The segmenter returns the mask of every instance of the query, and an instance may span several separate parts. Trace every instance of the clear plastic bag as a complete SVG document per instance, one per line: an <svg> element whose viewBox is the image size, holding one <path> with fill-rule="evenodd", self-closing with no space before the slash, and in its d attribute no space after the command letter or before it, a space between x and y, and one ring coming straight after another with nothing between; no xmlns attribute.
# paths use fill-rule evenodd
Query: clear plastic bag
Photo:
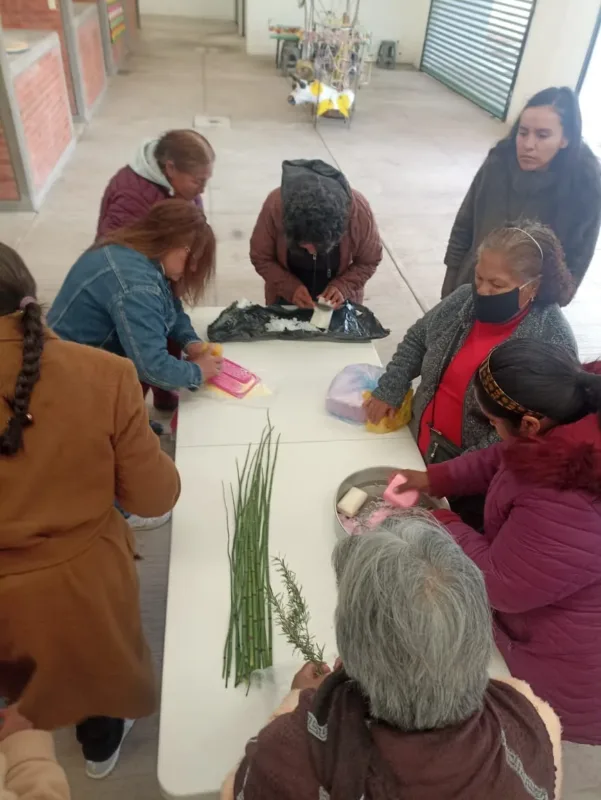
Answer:
<svg viewBox="0 0 601 800"><path fill-rule="evenodd" d="M346 367L334 378L328 390L326 401L326 408L329 413L348 422L363 424L367 423L367 416L363 405L365 392L370 392L375 389L381 376L384 372L384 368L368 364L354 364Z"/></svg>
<svg viewBox="0 0 601 800"><path fill-rule="evenodd" d="M347 422L359 424L365 424L368 431L374 433L383 434L397 431L411 421L413 390L409 390L400 408L396 410L393 416L385 416L377 425L368 421L364 405L378 384L380 377L385 372L384 368L368 364L354 364L346 367L334 378L328 390L326 401L327 412Z"/></svg>

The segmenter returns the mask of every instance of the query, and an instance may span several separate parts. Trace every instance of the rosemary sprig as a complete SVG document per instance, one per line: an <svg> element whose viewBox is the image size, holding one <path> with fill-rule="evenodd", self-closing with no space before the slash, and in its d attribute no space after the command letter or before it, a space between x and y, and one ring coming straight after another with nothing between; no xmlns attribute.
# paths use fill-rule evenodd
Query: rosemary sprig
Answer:
<svg viewBox="0 0 601 800"><path fill-rule="evenodd" d="M310 613L295 574L288 566L285 560L275 556L272 560L283 581L285 592L277 595L270 589L271 603L276 620L282 632L293 647L294 652L298 651L308 661L317 664L322 664L324 660L324 646L317 645L315 639L309 632Z"/></svg>

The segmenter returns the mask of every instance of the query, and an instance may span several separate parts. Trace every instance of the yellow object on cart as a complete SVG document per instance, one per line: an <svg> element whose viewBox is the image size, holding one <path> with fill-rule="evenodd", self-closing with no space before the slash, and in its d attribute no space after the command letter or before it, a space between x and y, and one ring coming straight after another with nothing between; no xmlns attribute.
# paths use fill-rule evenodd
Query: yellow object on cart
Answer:
<svg viewBox="0 0 601 800"><path fill-rule="evenodd" d="M408 424L411 421L412 411L413 389L410 389L407 393L400 408L398 408L393 416L385 416L377 425L367 421L365 426L369 432L384 434L396 431ZM370 399L372 393L366 390L363 394L364 402Z"/></svg>

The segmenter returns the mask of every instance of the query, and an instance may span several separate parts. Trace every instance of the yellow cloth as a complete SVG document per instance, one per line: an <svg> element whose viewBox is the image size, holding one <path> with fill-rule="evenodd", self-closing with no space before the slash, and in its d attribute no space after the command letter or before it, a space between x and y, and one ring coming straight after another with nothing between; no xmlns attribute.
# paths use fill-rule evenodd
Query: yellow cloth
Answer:
<svg viewBox="0 0 601 800"><path fill-rule="evenodd" d="M406 395L401 406L392 417L386 416L376 425L368 421L366 423L366 427L369 432L383 434L393 432L405 426L410 422L412 414L412 407L413 391L411 388ZM371 398L371 392L367 391L362 394L365 402Z"/></svg>
<svg viewBox="0 0 601 800"><path fill-rule="evenodd" d="M221 357L223 354L223 348L221 344L213 343L204 343L203 346L202 352L209 350L211 356L216 357Z"/></svg>

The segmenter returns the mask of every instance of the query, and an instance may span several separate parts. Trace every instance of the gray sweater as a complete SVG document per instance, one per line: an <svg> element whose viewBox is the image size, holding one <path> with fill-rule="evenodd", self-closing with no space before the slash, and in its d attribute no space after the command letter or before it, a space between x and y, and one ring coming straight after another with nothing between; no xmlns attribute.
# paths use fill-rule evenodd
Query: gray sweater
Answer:
<svg viewBox="0 0 601 800"><path fill-rule="evenodd" d="M413 401L412 433L416 439L423 413L433 397L445 370L465 342L474 322L472 286L463 285L429 311L408 330L374 392L374 396L394 407L399 407L414 379L422 376ZM557 305L543 307L533 304L529 312L519 324L511 338L529 338L541 340L562 346L577 356L577 346L569 323ZM481 449L499 440L496 433L478 406L472 379L464 400L462 439L462 449Z"/></svg>

